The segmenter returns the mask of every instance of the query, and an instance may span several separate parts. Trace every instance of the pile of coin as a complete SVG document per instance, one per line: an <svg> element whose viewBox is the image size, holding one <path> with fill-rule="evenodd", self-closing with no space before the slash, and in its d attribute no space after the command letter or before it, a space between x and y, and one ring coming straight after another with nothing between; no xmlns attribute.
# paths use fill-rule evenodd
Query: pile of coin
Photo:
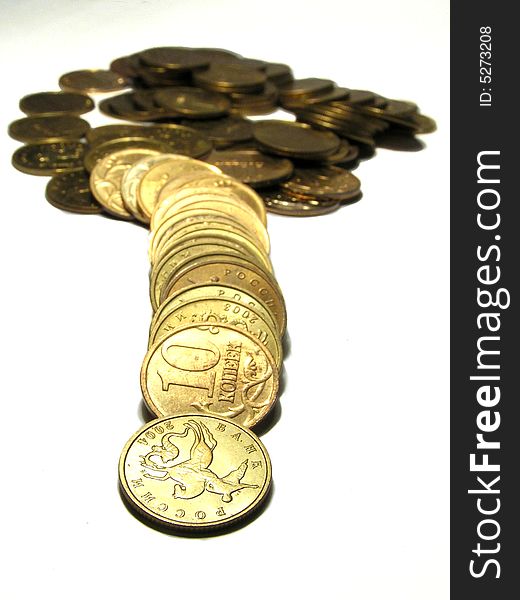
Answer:
<svg viewBox="0 0 520 600"><path fill-rule="evenodd" d="M433 131L436 125L412 103L388 99L371 92L338 87L333 81L315 78L295 79L289 66L245 57L223 49L153 48L113 60L109 70L82 70L64 74L59 80L60 92L42 92L23 97L19 107L27 116L10 124L9 135L25 144L13 153L13 165L22 172L52 177L46 188L46 200L60 209L87 214L101 213L150 226L150 298L153 311L148 348L141 371L141 388L146 405L155 418L130 438L120 457L119 474L124 500L145 521L179 532L219 530L243 520L260 506L270 490L271 466L267 451L251 429L264 421L277 400L286 317L284 299L273 273L265 210L285 215L304 216L325 214L360 198L360 180L349 171L359 158L371 157L382 134L390 130L406 136ZM82 115L94 109L94 101L86 94L120 92L97 103L102 114L129 122L92 128ZM293 113L297 120L249 120L247 116L268 114L280 108Z"/></svg>

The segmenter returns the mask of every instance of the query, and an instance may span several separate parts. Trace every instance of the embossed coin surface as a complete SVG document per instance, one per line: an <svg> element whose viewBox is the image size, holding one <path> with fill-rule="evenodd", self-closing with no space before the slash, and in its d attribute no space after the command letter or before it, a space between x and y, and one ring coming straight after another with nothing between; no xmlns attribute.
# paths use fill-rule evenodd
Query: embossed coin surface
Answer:
<svg viewBox="0 0 520 600"><path fill-rule="evenodd" d="M271 354L259 340L244 331L227 324L199 323L180 328L151 347L144 359L141 372L141 386L145 401L150 410L157 416L165 416L183 412L196 412L229 418L246 427L252 427L265 417L276 401L278 386L278 370Z"/></svg>
<svg viewBox="0 0 520 600"><path fill-rule="evenodd" d="M17 149L13 155L12 159L12 163L14 167L22 172L34 175L55 175L60 173L64 173L83 170L83 159L85 151L85 145L79 142L57 142L55 143L29 144Z"/></svg>
<svg viewBox="0 0 520 600"><path fill-rule="evenodd" d="M76 115L82 114L91 111L94 107L94 103L88 96L81 94L66 92L40 92L23 97L20 101L19 105L21 111L28 115L53 115L66 113Z"/></svg>
<svg viewBox="0 0 520 600"><path fill-rule="evenodd" d="M133 435L123 449L119 464L119 477L121 489L130 508L154 523L173 530L205 530L218 529L240 521L255 511L268 494L271 481L271 463L266 449L256 435L232 421L214 416L193 413L162 418L149 422Z"/></svg>
<svg viewBox="0 0 520 600"><path fill-rule="evenodd" d="M259 188L271 186L290 177L293 171L293 164L287 159L269 156L256 150L246 150L236 151L230 150L228 151L216 151L211 154L208 161L218 167L225 173L254 188Z"/></svg>
<svg viewBox="0 0 520 600"><path fill-rule="evenodd" d="M66 211L83 214L98 214L102 212L102 208L95 199L91 192L89 182L89 174L85 171L78 171L55 176L51 179L47 185L45 194L48 202L55 207Z"/></svg>
<svg viewBox="0 0 520 600"><path fill-rule="evenodd" d="M281 184L282 189L286 190L294 194L300 194L318 199L329 200L347 200L356 196L360 190L360 182L358 178L348 171L339 167L331 166L314 168L301 168L295 169L294 173L290 180L286 181Z"/></svg>

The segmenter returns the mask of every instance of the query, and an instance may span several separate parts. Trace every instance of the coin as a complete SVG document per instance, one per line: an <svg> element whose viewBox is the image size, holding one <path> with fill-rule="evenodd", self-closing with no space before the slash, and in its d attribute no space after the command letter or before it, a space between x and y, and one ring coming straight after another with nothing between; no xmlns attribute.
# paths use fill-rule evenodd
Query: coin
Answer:
<svg viewBox="0 0 520 600"><path fill-rule="evenodd" d="M269 328L274 332L278 331L277 326L271 314L262 301L256 298L239 289L221 285L217 283L212 283L205 285L199 285L193 286L171 296L164 302L160 306L154 315L150 328L151 333L170 311L174 310L186 302L190 302L202 298L217 298L220 300L224 300L231 305L235 303L252 310L254 314L260 315L263 321L269 324ZM240 312L240 316L244 318L249 317ZM230 311L236 315L234 309Z"/></svg>
<svg viewBox="0 0 520 600"><path fill-rule="evenodd" d="M91 111L94 107L93 101L86 95L68 92L40 92L23 97L20 101L19 106L21 111L28 115L32 115L45 116L63 114L79 115Z"/></svg>
<svg viewBox="0 0 520 600"><path fill-rule="evenodd" d="M169 151L169 146L165 143L148 137L130 136L128 137L109 140L90 148L85 155L84 162L85 167L88 171L92 171L97 162L109 154L130 148L136 148L154 150L160 153L165 153Z"/></svg>
<svg viewBox="0 0 520 600"><path fill-rule="evenodd" d="M218 167L225 173L254 188L268 187L280 182L290 177L293 171L293 165L288 159L269 156L256 150L246 150L234 151L230 150L228 151L214 151L208 159L208 162Z"/></svg>
<svg viewBox="0 0 520 600"><path fill-rule="evenodd" d="M329 200L347 200L356 196L360 190L360 182L358 178L351 173L339 167L333 166L325 166L316 168L299 168L295 169L293 177L289 180L281 184L282 189L286 190L296 195L300 194L318 199Z"/></svg>
<svg viewBox="0 0 520 600"><path fill-rule="evenodd" d="M119 476L120 486L127 504L144 519L174 531L210 531L239 523L256 510L266 498L271 484L271 463L266 449L254 433L234 422L225 418L193 412L189 414L169 416L151 421L139 429L124 446L119 463Z"/></svg>
<svg viewBox="0 0 520 600"><path fill-rule="evenodd" d="M67 73L61 76L59 80L59 85L61 89L68 92L89 93L93 93L117 91L127 87L129 83L125 77L111 70L93 69L87 69L83 70L79 70Z"/></svg>
<svg viewBox="0 0 520 600"><path fill-rule="evenodd" d="M33 117L26 117L12 122L9 126L8 132L11 137L19 141L26 143L47 143L70 140L78 140L84 136L90 127L88 122L76 116L70 115L55 115L57 116Z"/></svg>
<svg viewBox="0 0 520 600"><path fill-rule="evenodd" d="M231 106L230 100L224 95L196 88L182 87L175 88L166 88L159 90L154 93L154 97L159 105L180 115L186 118L199 119L212 118L216 118L227 115Z"/></svg>
<svg viewBox="0 0 520 600"><path fill-rule="evenodd" d="M253 67L238 63L221 63L217 64L212 64L209 69L194 73L193 79L196 84L203 88L219 92L250 92L261 91L267 79L265 74Z"/></svg>
<svg viewBox="0 0 520 600"><path fill-rule="evenodd" d="M257 193L248 186L226 175L212 174L207 175L201 174L197 174L197 178L179 188L178 191L194 186L207 192L213 189L229 191L232 194L239 197L248 206L253 209L264 225L267 223L266 218L265 206ZM154 214L155 218L160 219L161 213L164 213L167 204L163 203L160 213L157 208Z"/></svg>
<svg viewBox="0 0 520 600"><path fill-rule="evenodd" d="M169 284L165 291L163 301L168 297L182 290L198 285L218 284L241 290L262 301L272 315L277 324L280 335L284 334L287 320L284 298L278 286L273 279L256 265L242 259L224 257L218 261L214 258L210 259L193 260L185 266Z"/></svg>
<svg viewBox="0 0 520 600"><path fill-rule="evenodd" d="M47 185L45 195L48 202L55 207L65 211L82 214L98 214L102 212L102 208L91 193L89 182L89 175L85 170L54 176Z"/></svg>
<svg viewBox="0 0 520 600"><path fill-rule="evenodd" d="M140 208L145 215L150 218L157 204L160 191L165 186L167 182L174 179L181 174L191 172L214 172L214 167L207 163L179 155L153 165L144 175L138 184L137 201Z"/></svg>
<svg viewBox="0 0 520 600"><path fill-rule="evenodd" d="M110 70L126 78L134 78L138 76L139 60L137 53L132 55L125 56L114 59L110 64Z"/></svg>
<svg viewBox="0 0 520 600"><path fill-rule="evenodd" d="M338 209L341 205L340 200L318 200L311 198L296 197L285 190L277 188L273 190L266 190L262 191L262 196L268 211L279 215L298 217L316 216L330 213Z"/></svg>
<svg viewBox="0 0 520 600"><path fill-rule="evenodd" d="M333 81L325 79L315 78L307 78L303 79L296 79L283 86L280 91L280 99L282 103L295 98L303 98L325 92L331 90L335 85Z"/></svg>
<svg viewBox="0 0 520 600"><path fill-rule="evenodd" d="M282 362L282 350L279 335L275 334L271 327L261 316L252 309L230 300L211 297L202 297L185 302L181 305L164 312L161 319L157 321L151 332L149 346L163 339L182 325L190 323L206 323L218 325L224 323L245 331L262 342L272 355L276 365L280 370Z"/></svg>
<svg viewBox="0 0 520 600"><path fill-rule="evenodd" d="M203 68L209 66L209 59L205 56L190 48L170 47L158 47L145 50L139 53L139 59L147 65L155 67L161 67L173 70L180 71L191 70Z"/></svg>
<svg viewBox="0 0 520 600"><path fill-rule="evenodd" d="M95 163L90 176L90 183L93 194L100 204L110 213L122 219L133 219L133 214L126 209L121 192L121 183L124 176L130 169L135 162L143 158L151 156L155 156L160 153L156 150L148 148L131 147L125 149L119 150L106 155Z"/></svg>
<svg viewBox="0 0 520 600"><path fill-rule="evenodd" d="M312 159L320 159L332 154L340 147L340 140L333 132L318 131L305 124L277 120L257 121L254 126L254 139L270 152L284 156Z"/></svg>
<svg viewBox="0 0 520 600"><path fill-rule="evenodd" d="M151 167L159 162L166 160L175 156L171 154L162 154L154 153L154 154L140 159L133 164L124 174L121 183L121 195L125 206L128 211L133 214L135 218L144 223L150 223L149 217L143 213L139 206L137 198L139 185L141 180Z"/></svg>
<svg viewBox="0 0 520 600"><path fill-rule="evenodd" d="M17 149L13 155L12 159L12 163L15 168L25 173L35 175L53 175L83 170L83 160L85 152L85 146L81 142L61 142L34 144L25 145Z"/></svg>
<svg viewBox="0 0 520 600"><path fill-rule="evenodd" d="M246 119L236 116L222 117L224 118L199 121L191 121L183 123L207 136L214 144L218 148L222 148L240 142L251 140L253 137L253 123Z"/></svg>
<svg viewBox="0 0 520 600"><path fill-rule="evenodd" d="M260 341L244 331L227 324L210 324L203 323L185 325L152 346L145 357L141 372L141 387L146 404L154 415L165 416L195 410L201 413L230 418L245 427L253 427L265 417L277 399L278 381L278 370L270 353Z"/></svg>
<svg viewBox="0 0 520 600"><path fill-rule="evenodd" d="M266 67L265 72L267 79L273 83L278 86L282 86L288 83L294 79L291 68L288 65L280 63L268 63Z"/></svg>

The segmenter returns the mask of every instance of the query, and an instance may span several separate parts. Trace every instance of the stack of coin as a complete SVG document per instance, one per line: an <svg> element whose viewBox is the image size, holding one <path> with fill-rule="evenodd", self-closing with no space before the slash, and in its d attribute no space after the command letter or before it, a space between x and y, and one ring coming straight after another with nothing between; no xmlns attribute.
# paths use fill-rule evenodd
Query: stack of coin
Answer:
<svg viewBox="0 0 520 600"><path fill-rule="evenodd" d="M213 450L211 440L216 441L228 427L235 436L247 435L251 453L262 453L263 459L251 463L251 475L246 454L236 478L207 474L207 466L192 465L188 473L181 469L171 478L180 485L171 504L171 486L154 484L150 490L142 480L165 476L170 465L173 434L160 447L151 448L145 461L139 453L130 459L126 447L121 463L120 476L127 503L140 514L156 523L175 529L213 529L243 517L257 506L269 490L270 467L267 452L249 430L264 419L277 400L278 381L282 362L282 341L286 320L284 300L274 276L269 254L269 239L266 228L266 212L262 199L250 188L209 164L182 156L165 154L143 157L124 173L120 188L125 204L137 206L139 216L150 220L150 298L154 313L150 329L148 349L141 371L141 387L147 407L156 417L171 422L168 417L189 414L180 420L190 444L197 441L208 455ZM198 500L195 511L190 486L194 487L197 498L203 491L214 492ZM139 472L141 485L134 489L129 481ZM223 461L224 476L235 465ZM238 503L232 494L242 489ZM221 502L229 503L225 510Z"/></svg>

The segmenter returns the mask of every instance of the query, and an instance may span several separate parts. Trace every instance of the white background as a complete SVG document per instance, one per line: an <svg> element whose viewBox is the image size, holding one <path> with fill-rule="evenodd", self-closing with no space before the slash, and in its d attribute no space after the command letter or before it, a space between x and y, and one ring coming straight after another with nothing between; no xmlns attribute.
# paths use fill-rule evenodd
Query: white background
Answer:
<svg viewBox="0 0 520 600"><path fill-rule="evenodd" d="M232 534L206 539L176 538L149 529L126 512L117 493L117 463L122 445L142 423L139 375L151 315L148 300L146 230L115 220L62 213L44 201L45 178L25 176L10 167L10 156L18 144L4 135L2 143L1 208L2 305L1 310L3 429L1 448L2 586L4 598L129 598L155 597L348 598L359 600L438 600L448 597L448 54L448 0L398 0L294 2L112 1L1 1L2 131L20 116L17 100L27 93L56 89L59 75L78 68L106 67L112 58L157 45L226 47L248 56L289 63L298 77L325 76L345 86L373 90L386 96L413 100L439 123L436 134L421 137L427 146L420 153L382 150L355 171L362 181L363 200L328 216L306 219L269 216L273 264L287 303L291 349L286 359L281 418L262 438L272 457L275 487L271 503L256 521ZM85 117L94 125L109 121L92 112Z"/></svg>

